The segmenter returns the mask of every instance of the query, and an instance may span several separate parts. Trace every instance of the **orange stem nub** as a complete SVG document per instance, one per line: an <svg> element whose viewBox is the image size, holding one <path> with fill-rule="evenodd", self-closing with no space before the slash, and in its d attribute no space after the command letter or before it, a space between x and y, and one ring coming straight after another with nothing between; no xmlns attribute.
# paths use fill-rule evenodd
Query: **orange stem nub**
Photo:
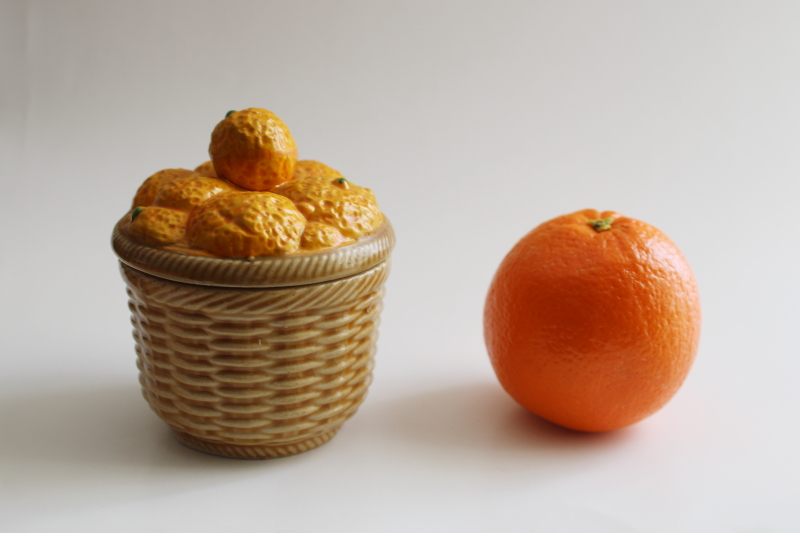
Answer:
<svg viewBox="0 0 800 533"><path fill-rule="evenodd" d="M605 218L603 219L589 220L588 223L595 231L600 232L609 230L614 220L613 218Z"/></svg>

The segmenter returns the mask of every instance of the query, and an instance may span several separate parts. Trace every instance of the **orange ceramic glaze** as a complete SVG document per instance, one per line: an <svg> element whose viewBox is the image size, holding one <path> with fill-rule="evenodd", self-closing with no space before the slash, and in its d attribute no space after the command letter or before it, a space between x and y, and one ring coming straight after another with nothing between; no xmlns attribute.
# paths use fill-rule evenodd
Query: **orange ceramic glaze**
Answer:
<svg viewBox="0 0 800 533"><path fill-rule="evenodd" d="M134 211L134 219L121 224L121 231L144 244L186 254L225 257L249 257L314 252L347 245L376 232L385 221L371 190L354 185L333 168L314 160L297 161L297 148L286 125L274 114L264 109L250 108L239 112L231 111L214 129L209 150L212 158L193 169L166 169L149 176L138 190L133 203Z"/></svg>
<svg viewBox="0 0 800 533"><path fill-rule="evenodd" d="M297 147L287 126L273 113L264 109L251 108L231 113L217 125L212 133L209 153L217 174L246 189L257 191L267 191L282 183L292 179L297 161Z"/></svg>
<svg viewBox="0 0 800 533"><path fill-rule="evenodd" d="M155 198L159 190L166 184L179 177L194 173L193 171L181 168L175 169L166 169L159 171L147 178L138 190L134 198L132 208L148 206L152 205Z"/></svg>
<svg viewBox="0 0 800 533"><path fill-rule="evenodd" d="M188 213L176 209L153 206L139 207L133 209L129 226L130 236L143 243L153 246L163 246L172 245L185 240L186 225L188 217Z"/></svg>
<svg viewBox="0 0 800 533"><path fill-rule="evenodd" d="M338 171L320 162L312 160L299 160L295 168L293 179L300 179L311 176L326 177L343 177L343 175Z"/></svg>
<svg viewBox="0 0 800 533"><path fill-rule="evenodd" d="M298 251L306 220L291 201L284 197L267 192L242 191L220 194L203 203L193 211L188 223L188 236L190 244L219 257L251 257L265 255L284 255Z"/></svg>
<svg viewBox="0 0 800 533"><path fill-rule="evenodd" d="M183 210L188 212L215 195L240 189L228 181L197 174L193 174L177 178L163 185L158 192L154 200L153 205Z"/></svg>
<svg viewBox="0 0 800 533"><path fill-rule="evenodd" d="M484 335L491 362L502 386L521 406L550 421L575 430L604 432L633 424L660 409L678 391L693 363L700 338L700 303L695 279L683 254L663 232L645 223L610 211L584 210L545 222L523 237L503 260L491 284L484 311Z"/></svg>
<svg viewBox="0 0 800 533"><path fill-rule="evenodd" d="M303 251L315 251L340 246L354 241L344 237L339 230L329 225L316 222L308 222L302 235L301 239L300 246Z"/></svg>
<svg viewBox="0 0 800 533"><path fill-rule="evenodd" d="M195 172L205 176L213 177L217 177L217 175L212 161L207 161L195 168Z"/></svg>
<svg viewBox="0 0 800 533"><path fill-rule="evenodd" d="M383 216L378 206L372 190L354 185L344 178L316 177L312 176L287 182L275 188L274 192L292 200L308 221L326 224L336 229L347 238L356 239L374 233L383 221Z"/></svg>

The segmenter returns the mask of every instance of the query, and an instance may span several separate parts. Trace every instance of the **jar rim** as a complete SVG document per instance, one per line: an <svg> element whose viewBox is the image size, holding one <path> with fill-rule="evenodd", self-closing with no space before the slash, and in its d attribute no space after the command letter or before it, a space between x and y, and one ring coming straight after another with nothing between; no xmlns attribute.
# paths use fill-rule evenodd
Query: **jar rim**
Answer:
<svg viewBox="0 0 800 533"><path fill-rule="evenodd" d="M112 248L121 262L132 268L157 277L186 283L210 286L263 288L305 285L348 277L365 271L388 258L395 241L393 229L386 217L378 231L351 244L321 251L281 256L266 256L251 258L224 258L192 255L178 251L149 246L136 241L121 231L121 227L128 217L123 217L114 228L112 236Z"/></svg>

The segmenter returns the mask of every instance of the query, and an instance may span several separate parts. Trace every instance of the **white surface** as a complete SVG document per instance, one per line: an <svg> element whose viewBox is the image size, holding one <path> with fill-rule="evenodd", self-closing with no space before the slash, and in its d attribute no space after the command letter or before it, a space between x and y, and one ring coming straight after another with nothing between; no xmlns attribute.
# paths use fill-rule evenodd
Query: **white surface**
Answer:
<svg viewBox="0 0 800 533"><path fill-rule="evenodd" d="M797 324L800 107L800 5L796 2L430 2L5 2L0 3L0 474L0 528L4 531L205 531L800 532L800 398ZM140 396L124 290L109 243L111 229L143 179L158 169L204 162L210 131L227 110L253 106L274 110L291 128L303 157L324 161L375 192L398 233L373 386L361 410L329 444L303 455L263 463L228 460L192 452L176 443ZM663 411L630 429L588 436L562 430L523 412L499 389L485 354L481 329L482 301L494 270L515 241L544 219L587 207L616 210L659 226L683 249L698 277L704 308L704 331L697 362L682 390Z"/></svg>

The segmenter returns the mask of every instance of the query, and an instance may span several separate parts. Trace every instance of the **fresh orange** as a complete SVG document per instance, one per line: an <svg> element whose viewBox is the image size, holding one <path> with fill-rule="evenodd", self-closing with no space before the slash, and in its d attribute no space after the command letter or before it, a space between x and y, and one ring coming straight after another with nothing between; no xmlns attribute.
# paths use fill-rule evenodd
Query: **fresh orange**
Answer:
<svg viewBox="0 0 800 533"><path fill-rule="evenodd" d="M338 171L320 162L312 160L299 160L296 165L294 173L293 179L301 179L309 176L330 177L343 177L343 175Z"/></svg>
<svg viewBox="0 0 800 533"><path fill-rule="evenodd" d="M217 174L246 189L257 191L267 191L284 182L292 179L297 160L297 147L287 126L273 113L267 110L258 108L250 108L241 111L231 112L215 128L212 133L209 153Z"/></svg>
<svg viewBox="0 0 800 533"><path fill-rule="evenodd" d="M212 177L217 177L217 175L212 161L206 161L200 165L195 168L195 172L202 175Z"/></svg>
<svg viewBox="0 0 800 533"><path fill-rule="evenodd" d="M188 215L185 211L162 207L152 206L136 207L132 212L128 231L133 238L140 242L153 246L162 246L171 245L184 240Z"/></svg>
<svg viewBox="0 0 800 533"><path fill-rule="evenodd" d="M378 206L373 192L369 189L357 186L342 177L336 178L311 176L303 178L296 178L275 188L275 193L286 197L293 201L309 222L317 222L329 225L336 229L349 239L356 239L375 232L383 221L383 216Z"/></svg>
<svg viewBox="0 0 800 533"><path fill-rule="evenodd" d="M484 336L491 362L502 386L520 405L547 420L572 429L591 432L613 430L638 422L663 407L681 386L696 356L700 334L700 304L695 278L683 254L665 234L646 223L608 211L584 210L545 222L523 237L502 261L491 284L484 309Z"/></svg>
<svg viewBox="0 0 800 533"><path fill-rule="evenodd" d="M280 255L293 253L299 249L301 237L306 221L291 201L284 197L267 192L240 191L219 194L211 198L193 210L189 219L187 234L191 245L202 249L218 257L251 257L265 255Z"/></svg>
<svg viewBox="0 0 800 533"><path fill-rule="evenodd" d="M175 169L166 169L159 171L147 178L139 188L134 198L132 207L143 207L152 205L155 198L158 192L164 185L177 178L194 173L193 171L181 168Z"/></svg>
<svg viewBox="0 0 800 533"><path fill-rule="evenodd" d="M225 192L240 190L236 186L225 180L197 174L191 174L174 179L163 185L158 192L153 202L155 206L169 207L186 211L190 211L213 196Z"/></svg>

